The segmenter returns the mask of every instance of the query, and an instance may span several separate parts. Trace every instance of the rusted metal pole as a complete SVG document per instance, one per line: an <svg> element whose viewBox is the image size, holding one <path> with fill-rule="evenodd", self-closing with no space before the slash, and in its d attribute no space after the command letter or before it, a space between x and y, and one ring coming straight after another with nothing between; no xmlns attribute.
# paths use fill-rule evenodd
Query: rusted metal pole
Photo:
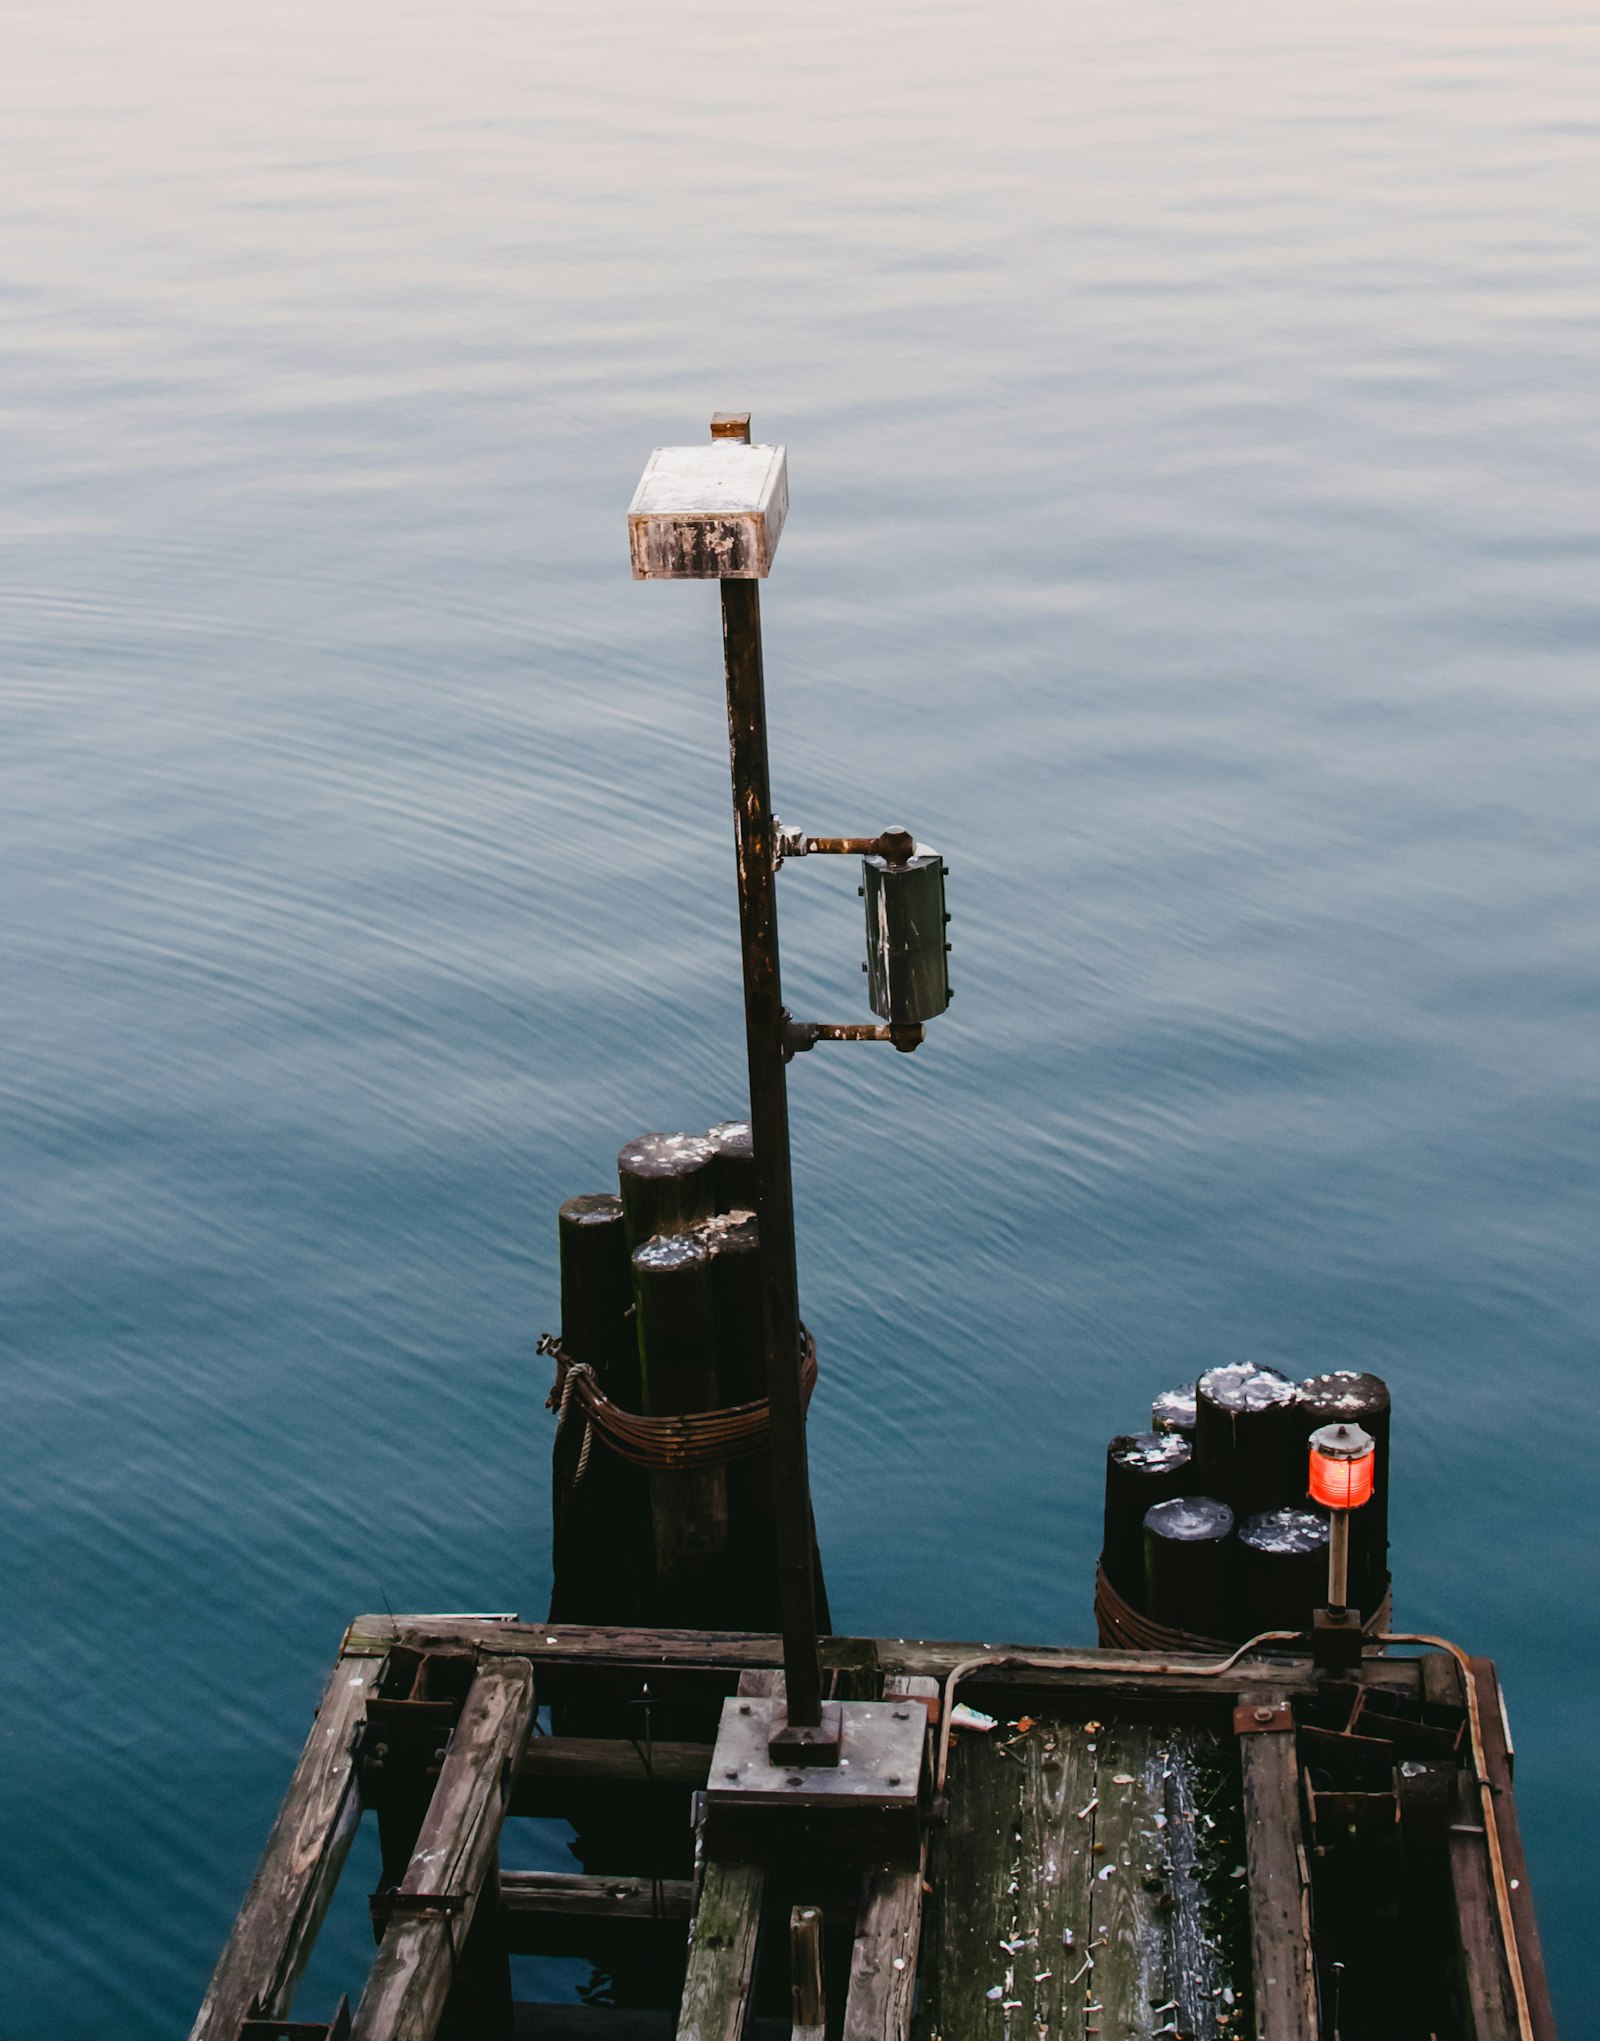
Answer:
<svg viewBox="0 0 1600 2041"><path fill-rule="evenodd" d="M798 1311L795 1242L778 939L774 826L770 793L758 583L753 578L720 580L745 998L751 1122L755 1161L767 1382L770 1401L772 1477L789 1726L799 1730L820 1725L822 1694Z"/></svg>

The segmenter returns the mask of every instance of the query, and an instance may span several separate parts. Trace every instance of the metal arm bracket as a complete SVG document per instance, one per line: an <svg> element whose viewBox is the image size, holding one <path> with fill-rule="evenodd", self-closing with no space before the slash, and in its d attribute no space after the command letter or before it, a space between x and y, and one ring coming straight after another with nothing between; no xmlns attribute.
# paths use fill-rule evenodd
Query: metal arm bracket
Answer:
<svg viewBox="0 0 1600 2041"><path fill-rule="evenodd" d="M785 1062L791 1061L795 1055L810 1050L818 1041L863 1041L892 1043L901 1053L913 1052L925 1038L925 1029L921 1022L878 1025L799 1021L785 1008L782 1026L782 1045Z"/></svg>

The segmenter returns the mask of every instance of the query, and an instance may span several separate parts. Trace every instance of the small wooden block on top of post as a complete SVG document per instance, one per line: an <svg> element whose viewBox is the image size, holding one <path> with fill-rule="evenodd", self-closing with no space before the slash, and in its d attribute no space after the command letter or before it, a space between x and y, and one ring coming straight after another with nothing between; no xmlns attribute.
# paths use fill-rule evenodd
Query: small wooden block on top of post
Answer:
<svg viewBox="0 0 1600 2041"><path fill-rule="evenodd" d="M749 414L718 414L713 420L708 444L659 448L651 456L627 513L633 578L760 579L768 575L789 506L785 448L749 444Z"/></svg>

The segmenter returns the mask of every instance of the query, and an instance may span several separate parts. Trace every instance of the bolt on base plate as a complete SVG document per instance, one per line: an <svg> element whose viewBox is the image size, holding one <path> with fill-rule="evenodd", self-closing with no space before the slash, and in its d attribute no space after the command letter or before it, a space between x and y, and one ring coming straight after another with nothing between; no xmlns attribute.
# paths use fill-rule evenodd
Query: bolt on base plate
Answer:
<svg viewBox="0 0 1600 2041"><path fill-rule="evenodd" d="M916 1807L928 1720L927 1710L920 1700L824 1703L824 1729L789 1730L783 1699L729 1697L725 1702L707 1785L708 1813L721 1807L840 1807L904 1810ZM789 1738L821 1738L834 1723L838 1729L837 1761L799 1756Z"/></svg>

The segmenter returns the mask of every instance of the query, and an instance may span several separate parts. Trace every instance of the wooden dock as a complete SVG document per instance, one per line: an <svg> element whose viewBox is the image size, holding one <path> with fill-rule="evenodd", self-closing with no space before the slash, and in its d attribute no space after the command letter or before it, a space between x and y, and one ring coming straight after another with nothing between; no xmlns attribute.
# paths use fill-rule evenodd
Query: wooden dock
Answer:
<svg viewBox="0 0 1600 2041"><path fill-rule="evenodd" d="M735 1820L715 1789L723 1709L781 1691L781 1640L740 1633L537 1626L487 1618L366 1618L347 1633L306 1748L193 2030L192 2041L502 2041L774 2041L784 2033L815 2041L1207 2041L1555 2041L1511 1790L1512 1755L1493 1667L1449 1655L1368 1656L1353 1673L1320 1672L1308 1658L1251 1652L1234 1663L1123 1653L829 1637L821 1651L832 1698L889 1702L925 1727L922 1777L904 1813L883 1805L778 1806ZM375 1820L383 1858L371 1972L341 2008L295 2009L294 1992L360 1820ZM533 1952L588 1957L600 1987L583 2006L516 2002L513 1959ZM501 1870L506 1823L568 1823L572 1872ZM993 1719L993 1728L950 1728L951 1700Z"/></svg>

